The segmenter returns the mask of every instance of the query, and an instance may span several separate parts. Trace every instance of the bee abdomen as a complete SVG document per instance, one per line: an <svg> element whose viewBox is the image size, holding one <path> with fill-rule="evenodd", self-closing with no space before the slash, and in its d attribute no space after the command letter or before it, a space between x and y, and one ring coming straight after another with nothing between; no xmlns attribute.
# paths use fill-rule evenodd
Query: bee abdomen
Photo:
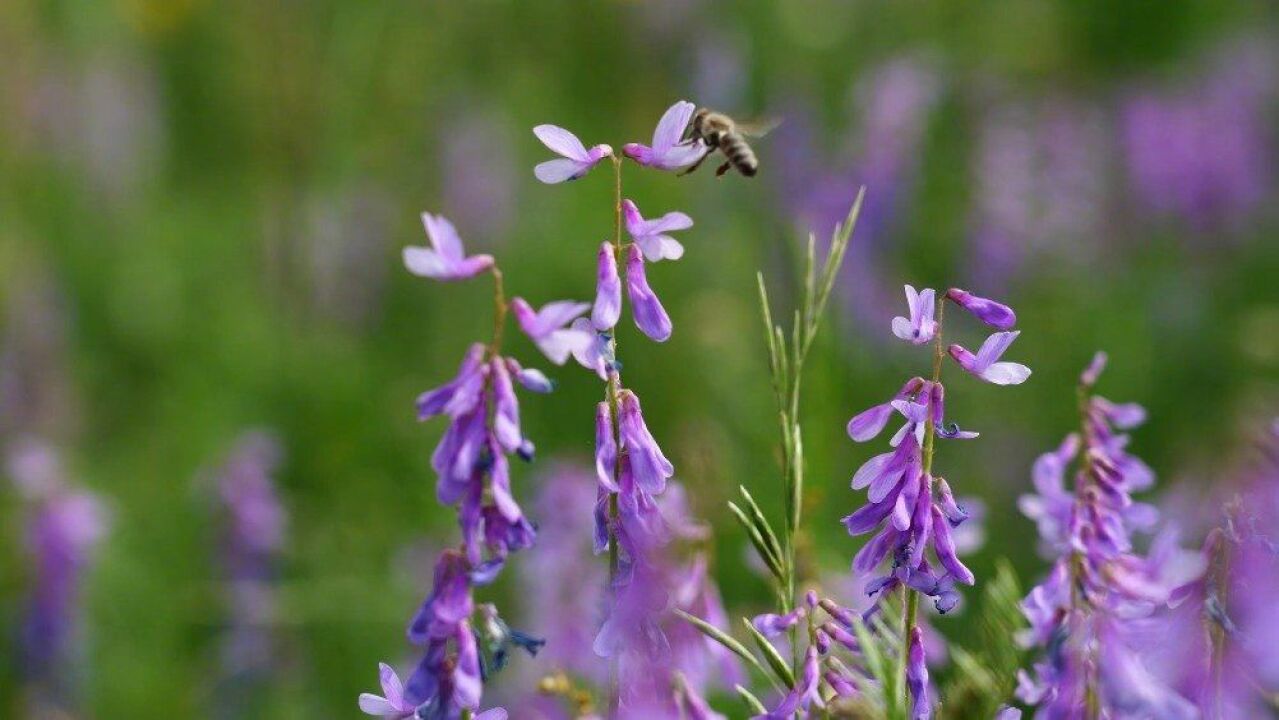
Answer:
<svg viewBox="0 0 1279 720"><path fill-rule="evenodd" d="M721 148L728 160L744 176L754 176L758 168L758 161L753 151L745 141L734 133L723 138L721 142Z"/></svg>

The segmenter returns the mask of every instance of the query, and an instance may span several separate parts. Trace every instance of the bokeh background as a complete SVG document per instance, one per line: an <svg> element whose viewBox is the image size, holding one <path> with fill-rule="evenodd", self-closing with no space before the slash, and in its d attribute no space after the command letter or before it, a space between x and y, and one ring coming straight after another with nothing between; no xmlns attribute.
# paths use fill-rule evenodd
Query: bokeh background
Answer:
<svg viewBox="0 0 1279 720"><path fill-rule="evenodd" d="M672 176L627 166L625 192L650 213L682 208L695 218L684 259L649 271L677 326L673 339L658 347L626 324L619 337L627 372L699 515L718 526L714 571L737 615L768 603L767 587L744 563L743 540L722 505L738 482L778 509L774 418L760 335L753 273L764 268L779 311L792 303L798 243L810 229L824 237L863 183L868 195L830 320L814 354L804 402L813 560L838 574L857 547L835 521L860 503L847 478L875 449L849 443L843 423L927 367L928 354L892 340L887 323L903 307L901 286L965 287L1012 303L1024 332L1010 355L1036 371L1026 385L1002 390L954 377L948 410L983 439L945 448L938 462L959 492L985 501L987 546L972 561L979 578L1008 556L1026 583L1040 573L1031 524L1015 510L1033 459L1074 425L1073 380L1096 348L1111 352L1103 393L1147 405L1152 417L1134 443L1183 506L1225 479L1279 399L1279 249L1275 205L1279 41L1274 3L1206 0L993 0L984 2L684 1L558 3L135 0L3 2L0 11L0 436L11 462L0 500L0 716L143 717L353 717L357 692L374 688L376 661L404 659L403 623L428 587L430 554L455 534L450 512L435 505L429 456L443 424L415 422L413 397L450 377L466 345L490 332L487 280L444 286L409 276L398 260L402 246L422 243L419 210L451 216L472 249L497 254L511 291L535 302L592 296L596 245L612 228L608 173L556 188L536 183L531 166L549 156L529 130L542 121L571 127L588 143L646 141L660 112L677 98L784 123L759 145L759 177ZM549 526L587 533L590 507L535 501L548 467L588 456L598 381L576 368L557 368L558 392L524 402L524 423L542 459L517 471L517 491ZM68 619L43 636L30 630L50 552L69 574L50 591ZM52 520L39 484L52 475L73 508ZM510 574L493 592L518 617L522 581ZM515 354L535 365L536 350L512 333ZM982 334L970 321L953 326L970 347ZM961 619L939 627L963 641L968 624ZM234 547L236 522L255 540ZM33 660L57 640L57 661Z"/></svg>

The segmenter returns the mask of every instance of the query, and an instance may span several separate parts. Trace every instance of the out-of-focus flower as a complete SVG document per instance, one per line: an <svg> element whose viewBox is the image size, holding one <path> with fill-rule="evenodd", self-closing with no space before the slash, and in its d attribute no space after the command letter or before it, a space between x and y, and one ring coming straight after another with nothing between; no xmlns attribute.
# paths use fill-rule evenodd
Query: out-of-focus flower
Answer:
<svg viewBox="0 0 1279 720"><path fill-rule="evenodd" d="M642 165L663 170L678 170L689 166L701 159L710 150L700 142L684 141L683 136L688 127L696 107L692 102L679 101L666 110L660 119L655 129L650 146L637 143L627 143L623 148L624 154Z"/></svg>
<svg viewBox="0 0 1279 720"><path fill-rule="evenodd" d="M664 259L677 260L683 256L684 250L683 246L667 233L692 227L693 221L687 214L680 212L669 212L659 218L648 220L644 219L635 203L628 199L623 201L623 212L628 233L643 252L645 259L650 262L656 262Z"/></svg>
<svg viewBox="0 0 1279 720"><path fill-rule="evenodd" d="M563 157L538 164L534 170L535 176L543 183L554 184L577 179L585 175L604 158L612 155L612 148L605 144L599 144L587 150L578 137L566 129L549 124L535 126L533 132L545 146Z"/></svg>
<svg viewBox="0 0 1279 720"><path fill-rule="evenodd" d="M1031 370L1023 364L999 360L1021 331L995 333L988 337L975 356L959 344L951 344L948 349L949 354L966 371L990 383L1000 385L1015 385L1023 382L1031 375Z"/></svg>
<svg viewBox="0 0 1279 720"><path fill-rule="evenodd" d="M403 249L403 258L406 268L413 274L437 280L451 281L471 278L493 267L494 260L491 255L466 256L461 240L453 224L442 216L423 212L421 217L432 248L410 246Z"/></svg>
<svg viewBox="0 0 1279 720"><path fill-rule="evenodd" d="M25 548L32 565L30 589L21 634L22 670L27 677L55 695L70 688L63 687L65 672L73 654L80 617L78 605L80 587L94 552L109 528L110 514L97 495L69 487L55 452L50 446L33 439L19 441L8 450L8 468L16 487L21 491L26 502Z"/></svg>
<svg viewBox="0 0 1279 720"><path fill-rule="evenodd" d="M579 356L587 351L593 340L593 332L566 326L590 309L590 304L570 301L559 301L548 303L535 312L525 300L516 296L511 302L511 309L521 329L555 365L563 365L570 355Z"/></svg>

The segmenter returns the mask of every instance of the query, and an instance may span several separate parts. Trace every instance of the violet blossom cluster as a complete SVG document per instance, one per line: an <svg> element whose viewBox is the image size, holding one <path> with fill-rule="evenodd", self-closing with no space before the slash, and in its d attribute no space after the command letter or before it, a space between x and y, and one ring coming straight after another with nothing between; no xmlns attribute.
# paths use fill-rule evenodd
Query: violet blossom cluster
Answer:
<svg viewBox="0 0 1279 720"><path fill-rule="evenodd" d="M895 415L905 421L888 442L893 449L873 457L857 470L851 482L853 490L867 489L869 502L842 520L851 536L877 531L854 557L853 570L860 575L871 575L888 559L888 570L866 584L866 593L882 597L900 587L908 600L907 622L903 634L909 644L906 666L914 719L931 717L922 636L913 616L914 592L931 597L938 612L947 613L959 603L958 584L971 585L976 581L972 572L958 557L954 532L970 515L957 503L947 480L933 473L932 463L935 439L971 439L979 435L945 419L945 387L939 378L946 353L966 372L995 385L1015 385L1025 381L1032 371L1024 365L1000 359L1019 333L1010 329L1017 323L1014 311L1006 305L953 288L938 300L933 289L918 290L905 286L910 315L896 317L891 324L895 336L914 345L934 345L933 379L915 377L907 381L893 397L854 416L846 428L853 441L866 442L878 436ZM975 354L958 344L942 345L942 313L947 299L996 330Z"/></svg>
<svg viewBox="0 0 1279 720"><path fill-rule="evenodd" d="M8 452L8 470L16 489L25 503L25 549L31 565L29 591L19 633L21 657L20 667L26 680L39 689L38 695L55 704L65 704L75 692L72 681L75 660L83 651L76 643L81 618L80 590L89 565L110 524L110 513L96 494L73 487L68 481L59 458L53 448L37 440L27 439L17 442Z"/></svg>
<svg viewBox="0 0 1279 720"><path fill-rule="evenodd" d="M500 670L513 646L535 654L543 642L508 627L492 606L475 603L473 588L491 583L502 570L510 554L532 546L537 532L515 499L511 488L510 455L532 461L535 446L522 432L516 386L542 394L554 387L544 374L500 353L501 330L508 309L531 336L530 325L539 333L534 339L558 365L581 343L560 327L583 309L571 302L552 303L535 315L519 297L506 302L500 271L491 255L467 255L455 227L445 217L423 213L423 221L431 247L406 247L403 261L411 273L440 281L459 281L490 271L495 281L495 330L491 344L474 344L467 350L454 379L417 397L417 411L420 421L444 415L450 422L430 460L437 477L436 492L439 502L457 508L462 545L442 552L435 565L432 591L408 624L408 641L422 648L423 658L407 681L402 683L393 669L383 663L380 673L383 695L361 694L359 704L364 713L383 717L449 720L464 717L498 720L507 716L502 708L479 712L484 683L490 673Z"/></svg>
<svg viewBox="0 0 1279 720"><path fill-rule="evenodd" d="M1022 642L1044 648L1044 657L1034 665L1033 673L1020 673L1017 696L1027 704L1038 706L1035 717L1044 719L1086 717L1131 718L1199 718L1197 706L1160 680L1139 654L1142 640L1157 624L1159 611L1203 572L1205 563L1201 554L1179 550L1174 532L1161 533L1145 557L1134 551L1131 534L1152 527L1154 509L1132 502L1132 493L1151 487L1154 477L1148 466L1127 451L1129 437L1122 432L1144 423L1145 413L1139 405L1113 403L1092 392L1107 358L1099 352L1080 379L1082 434L1069 436L1059 448L1040 457L1033 468L1037 494L1022 497L1022 512L1037 522L1044 544L1058 555L1049 576L1023 600L1023 611L1030 624ZM1064 481L1071 463L1078 461L1072 488Z"/></svg>
<svg viewBox="0 0 1279 720"><path fill-rule="evenodd" d="M638 394L623 383L615 333L623 311L624 286L636 327L651 339L662 343L672 336L673 322L648 281L647 265L681 258L685 249L670 233L692 227L691 217L679 211L645 219L635 201L622 197L621 160L606 143L587 148L572 132L550 124L534 127L535 136L561 157L541 163L535 169L536 178L550 184L581 178L606 157L612 160L616 181L616 236L601 243L597 256L597 287L589 318L579 317L587 306L577 306L547 323L525 310L520 326L555 360L571 355L606 382L606 394L595 410L595 465L597 485L594 542L596 553L608 553L610 566L605 616L592 645L596 655L610 659L613 686L609 712L625 717L658 717L675 709L664 709L676 695L696 705L695 690L686 682L679 688L667 662L674 649L663 623L680 595L704 586L704 570L697 573L693 584L676 582L660 558L674 533L671 521L664 516L658 501L675 470L646 424ZM669 107L659 121L649 144L626 143L623 155L649 168L674 172L695 164L711 150L703 142L686 137L695 106L683 100Z"/></svg>

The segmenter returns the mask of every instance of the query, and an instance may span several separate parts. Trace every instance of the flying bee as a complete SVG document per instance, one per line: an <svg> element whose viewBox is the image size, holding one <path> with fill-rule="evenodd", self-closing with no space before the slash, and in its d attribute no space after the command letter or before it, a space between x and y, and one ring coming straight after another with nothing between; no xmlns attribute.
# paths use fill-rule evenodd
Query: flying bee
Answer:
<svg viewBox="0 0 1279 720"><path fill-rule="evenodd" d="M716 176L722 176L732 167L744 176L751 177L757 173L759 165L757 157L745 137L761 137L779 124L774 121L739 123L727 115L707 108L699 108L693 117L689 131L689 141L702 141L709 149L706 155L680 174L684 175L695 171L708 156L718 149L724 156L726 161L716 170Z"/></svg>

